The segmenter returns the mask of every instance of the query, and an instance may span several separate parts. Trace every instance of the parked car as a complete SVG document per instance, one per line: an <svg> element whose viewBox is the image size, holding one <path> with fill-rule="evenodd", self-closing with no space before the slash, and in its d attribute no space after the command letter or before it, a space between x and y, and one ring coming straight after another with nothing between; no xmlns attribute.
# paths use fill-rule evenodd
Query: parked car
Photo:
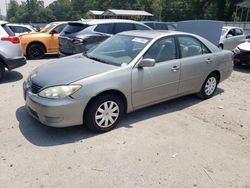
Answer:
<svg viewBox="0 0 250 188"><path fill-rule="evenodd" d="M27 58L32 59L39 59L43 58L45 54L59 54L59 50L58 39L59 33L63 30L67 23L65 22L52 22L46 26L38 32L26 34L21 35L20 37L23 53Z"/></svg>
<svg viewBox="0 0 250 188"><path fill-rule="evenodd" d="M20 24L10 24L9 22L8 27L16 34L21 34L35 32L37 31L31 26L27 24L28 25Z"/></svg>
<svg viewBox="0 0 250 188"><path fill-rule="evenodd" d="M117 33L130 30L151 30L148 26L138 22L129 20L109 19L94 19L92 20L86 20L73 22L69 22L68 24L61 33L59 37L59 48L61 53L68 55L70 55L87 51L100 43L111 36Z"/></svg>
<svg viewBox="0 0 250 188"><path fill-rule="evenodd" d="M223 27L221 37L220 42L218 46L219 48L223 49L232 50L237 47L237 46L245 41L246 37L242 28L238 27Z"/></svg>
<svg viewBox="0 0 250 188"><path fill-rule="evenodd" d="M128 113L141 108L188 94L196 93L201 97L205 99L212 97L216 90L218 83L229 77L233 69L232 56L232 51L220 50L214 45L202 37L187 33L163 31L128 31L116 35L106 40L95 48L86 53L79 54L65 58L63 58L52 64L48 64L33 71L24 83L24 97L28 108L31 115L46 125L56 127L64 127L83 124L93 131L103 132L108 131L114 128L122 117L124 113Z"/></svg>
<svg viewBox="0 0 250 188"><path fill-rule="evenodd" d="M23 57L20 44L19 38L15 36L15 35L7 25L7 22L3 21L0 21L0 80L1 82L4 77L4 76L6 69L9 70L19 67L25 64L27 62L26 61L25 57Z"/></svg>
<svg viewBox="0 0 250 188"><path fill-rule="evenodd" d="M234 64L237 66L239 66L243 64L247 64L250 65L250 42L248 39L247 41L239 45L233 50L234 54Z"/></svg>
<svg viewBox="0 0 250 188"><path fill-rule="evenodd" d="M170 23L163 22L153 21L143 21L142 23L150 27L151 29L156 30L169 30L176 31L176 26L174 24Z"/></svg>

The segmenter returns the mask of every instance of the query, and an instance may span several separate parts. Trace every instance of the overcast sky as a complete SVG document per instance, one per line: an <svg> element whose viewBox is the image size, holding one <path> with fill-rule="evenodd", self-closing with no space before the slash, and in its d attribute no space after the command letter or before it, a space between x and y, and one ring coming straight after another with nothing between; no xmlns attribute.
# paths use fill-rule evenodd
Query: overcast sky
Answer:
<svg viewBox="0 0 250 188"><path fill-rule="evenodd" d="M6 15L6 1L7 3L11 0L0 0L0 5L1 13L2 15ZM43 0L45 5L46 6L55 0ZM25 0L15 0L20 3L22 1L27 1Z"/></svg>

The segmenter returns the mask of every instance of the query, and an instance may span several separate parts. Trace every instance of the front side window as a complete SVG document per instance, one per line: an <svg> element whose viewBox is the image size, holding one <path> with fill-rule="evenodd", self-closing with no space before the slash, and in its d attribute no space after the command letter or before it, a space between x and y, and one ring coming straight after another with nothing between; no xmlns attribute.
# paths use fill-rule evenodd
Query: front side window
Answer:
<svg viewBox="0 0 250 188"><path fill-rule="evenodd" d="M144 59L148 58L153 59L155 59L156 63L161 62L172 60L177 58L176 53L176 47L174 38L170 37L172 38L167 38L161 39L155 42L147 52L146 53L145 52Z"/></svg>
<svg viewBox="0 0 250 188"><path fill-rule="evenodd" d="M59 33L65 28L66 24L62 24L58 26L54 29L53 30L57 33Z"/></svg>
<svg viewBox="0 0 250 188"><path fill-rule="evenodd" d="M135 29L138 30L148 30L150 29L144 26L139 24L135 24Z"/></svg>
<svg viewBox="0 0 250 188"><path fill-rule="evenodd" d="M192 37L186 36L182 36L178 37L178 38L180 46L181 56L184 57L188 57L200 55L210 53L209 49L203 44L198 40Z"/></svg>
<svg viewBox="0 0 250 188"><path fill-rule="evenodd" d="M110 64L118 66L123 66L128 64L140 53L142 49L144 49L150 40L150 39L140 37L126 36L120 35L116 35L106 40L95 48L87 53L86 56L91 59L92 59L108 64Z"/></svg>
<svg viewBox="0 0 250 188"><path fill-rule="evenodd" d="M49 31L54 27L57 26L53 23L49 23L51 24L47 24L43 29L42 28L40 32L43 33L45 33Z"/></svg>
<svg viewBox="0 0 250 188"><path fill-rule="evenodd" d="M115 26L115 33L118 33L126 31L134 30L135 29L133 24L129 23L116 23Z"/></svg>

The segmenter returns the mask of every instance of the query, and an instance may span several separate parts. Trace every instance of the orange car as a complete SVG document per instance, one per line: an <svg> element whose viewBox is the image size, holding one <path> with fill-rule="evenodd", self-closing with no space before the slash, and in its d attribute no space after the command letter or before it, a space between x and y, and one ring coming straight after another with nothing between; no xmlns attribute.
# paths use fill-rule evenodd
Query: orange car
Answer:
<svg viewBox="0 0 250 188"><path fill-rule="evenodd" d="M39 32L25 34L20 36L20 40L23 52L23 53L27 58L32 59L38 59L42 58L46 54L59 54L59 48L58 39L59 33L63 30L67 23L68 22L54 22L50 23Z"/></svg>

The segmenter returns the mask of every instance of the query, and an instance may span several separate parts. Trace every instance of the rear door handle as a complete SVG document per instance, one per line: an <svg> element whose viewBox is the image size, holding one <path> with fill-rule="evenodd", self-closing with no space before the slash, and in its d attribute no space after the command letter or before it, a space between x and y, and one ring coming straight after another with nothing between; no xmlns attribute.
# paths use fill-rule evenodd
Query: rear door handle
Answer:
<svg viewBox="0 0 250 188"><path fill-rule="evenodd" d="M175 72L179 70L181 68L178 66L173 66L171 70L173 72Z"/></svg>

